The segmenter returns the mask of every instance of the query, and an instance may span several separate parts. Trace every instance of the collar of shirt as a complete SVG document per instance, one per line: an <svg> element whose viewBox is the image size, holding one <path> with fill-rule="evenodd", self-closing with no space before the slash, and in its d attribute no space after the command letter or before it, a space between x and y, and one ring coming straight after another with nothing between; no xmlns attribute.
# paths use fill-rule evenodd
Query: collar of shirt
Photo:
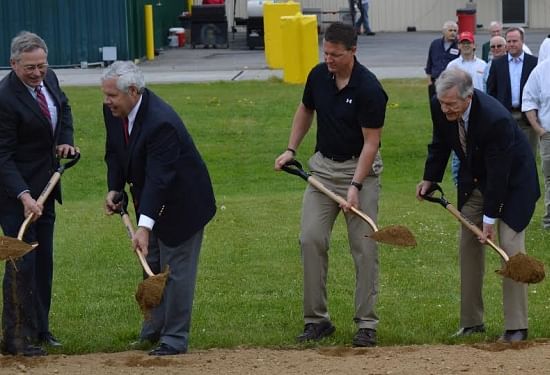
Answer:
<svg viewBox="0 0 550 375"><path fill-rule="evenodd" d="M357 72L359 68L359 63L355 55L354 58L354 62L353 66L348 83L345 87L353 87L358 85L357 80ZM336 78L334 74L330 72L329 73L329 77L334 83Z"/></svg>
<svg viewBox="0 0 550 375"><path fill-rule="evenodd" d="M135 106L133 108L128 115L128 133L131 134L135 120L141 104L143 95L140 95L139 99Z"/></svg>
<svg viewBox="0 0 550 375"><path fill-rule="evenodd" d="M524 56L524 52L522 52L518 58L511 56L513 55L508 54L508 62L519 62L519 63L523 62Z"/></svg>
<svg viewBox="0 0 550 375"><path fill-rule="evenodd" d="M24 83L25 87L29 90L30 93L33 97L35 100L37 97L36 91L36 87L40 87L41 92L45 87L42 81L40 84L35 87L32 87Z"/></svg>
<svg viewBox="0 0 550 375"><path fill-rule="evenodd" d="M469 117L470 115L472 102L470 100L470 102L465 112L463 113L462 118L462 119L464 123L464 127L467 131L468 130L469 122Z"/></svg>

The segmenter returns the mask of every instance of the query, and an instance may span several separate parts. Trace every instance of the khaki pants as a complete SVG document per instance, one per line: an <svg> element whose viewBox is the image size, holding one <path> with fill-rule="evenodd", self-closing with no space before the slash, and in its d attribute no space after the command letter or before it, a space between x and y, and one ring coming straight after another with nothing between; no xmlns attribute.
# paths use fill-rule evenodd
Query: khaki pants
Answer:
<svg viewBox="0 0 550 375"><path fill-rule="evenodd" d="M317 323L330 320L328 309L326 285L328 269L328 254L332 229L337 216L341 211L338 204L309 184L304 194L301 227L300 242L304 272L304 323ZM359 328L367 328L376 329L378 318L375 312L378 292L378 248L376 243L364 236L372 232L370 226L353 213L345 214L350 249L355 265L356 284L355 289L355 313L354 320ZM350 160L343 162L335 162L317 153L309 161L309 166L313 175L323 183L326 187L342 197L346 197L358 160ZM381 159L377 158L373 166L374 171L363 181L363 188L360 192L360 209L376 221L378 210L378 202L380 187L378 174L382 168Z"/></svg>
<svg viewBox="0 0 550 375"><path fill-rule="evenodd" d="M485 246L480 243L474 233L462 225L460 235L460 245L459 249L461 282L460 327L470 327L482 324L484 311L482 291L485 268ZM508 278L503 278L503 305L505 330L527 329L528 325L527 314L527 286L523 283L516 282ZM502 221L498 221L498 235L500 246L510 257L519 252L525 252L524 240L525 238L524 231L517 233ZM483 214L483 198L479 190L474 190L470 198L462 208L461 214L475 224L481 226ZM493 251L491 248L486 251Z"/></svg>

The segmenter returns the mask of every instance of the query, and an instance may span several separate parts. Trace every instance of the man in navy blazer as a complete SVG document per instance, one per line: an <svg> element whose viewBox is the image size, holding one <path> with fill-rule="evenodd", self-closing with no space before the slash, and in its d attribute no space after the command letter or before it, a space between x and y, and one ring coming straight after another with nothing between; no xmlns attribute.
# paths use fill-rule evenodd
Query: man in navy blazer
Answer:
<svg viewBox="0 0 550 375"><path fill-rule="evenodd" d="M521 111L522 95L524 87L531 72L537 64L537 58L527 53L523 52L523 47L524 33L522 29L513 27L507 30L505 35L508 53L501 57L494 59L491 65L487 81L487 93L494 97L508 109L512 114L518 125L524 132L528 140L534 155L537 155L538 141L538 137L525 116Z"/></svg>
<svg viewBox="0 0 550 375"><path fill-rule="evenodd" d="M494 240L497 234L500 245L510 257L524 249L525 230L532 216L540 193L535 161L526 138L508 111L497 100L473 88L471 77L461 70L447 69L436 82L436 95L430 104L433 124L433 138L428 150L423 179L417 186L417 197L421 200L434 182L441 182L451 150L457 154L461 161L458 179L458 207L463 215L475 224L483 228L483 238L479 239L468 229L462 225L460 239L461 298L460 329L455 336L465 336L484 331L482 287L485 266L483 244L487 238ZM527 312L527 286L504 277L503 284L503 298L505 330L500 340L506 342L522 341L527 338L528 321ZM459 123L464 124L466 136L464 148L461 141ZM498 233L495 227L498 222Z"/></svg>
<svg viewBox="0 0 550 375"><path fill-rule="evenodd" d="M49 314L51 301L53 270L53 240L55 216L54 199L61 203L61 191L58 185L43 205L39 205L36 200L59 165L58 158L74 154L72 113L67 98L61 89L55 73L48 68L47 57L48 50L46 44L38 35L28 32L23 32L12 39L10 63L13 70L0 82L0 223L5 235L15 238L25 217L34 213L34 222L29 227L23 239L27 242L38 242L39 246L18 260L15 268L13 262L6 262L3 284L3 307L2 322L3 338L1 349L3 353L29 356L46 355L45 350L35 344L61 345L49 331ZM39 95L45 100L41 109Z"/></svg>
<svg viewBox="0 0 550 375"><path fill-rule="evenodd" d="M105 203L106 213L111 214L119 209L112 199L129 184L138 220L138 228L133 239L133 247L144 254L153 272L157 273L169 266L170 272L161 304L152 313L152 318L143 323L140 340L160 344L149 354L158 356L179 354L187 351L194 291L200 250L205 226L215 214L215 200L207 168L178 114L165 102L146 88L143 73L131 62L116 61L104 73L102 79L104 102L103 112L106 129L106 154L108 192Z"/></svg>

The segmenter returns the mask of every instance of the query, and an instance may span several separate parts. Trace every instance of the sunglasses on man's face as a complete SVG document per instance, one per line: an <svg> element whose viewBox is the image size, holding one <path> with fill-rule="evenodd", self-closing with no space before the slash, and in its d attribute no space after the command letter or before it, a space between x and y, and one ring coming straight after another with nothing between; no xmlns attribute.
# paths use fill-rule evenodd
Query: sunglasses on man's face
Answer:
<svg viewBox="0 0 550 375"><path fill-rule="evenodd" d="M502 44L498 44L500 45L491 45L490 48L501 48L505 46Z"/></svg>

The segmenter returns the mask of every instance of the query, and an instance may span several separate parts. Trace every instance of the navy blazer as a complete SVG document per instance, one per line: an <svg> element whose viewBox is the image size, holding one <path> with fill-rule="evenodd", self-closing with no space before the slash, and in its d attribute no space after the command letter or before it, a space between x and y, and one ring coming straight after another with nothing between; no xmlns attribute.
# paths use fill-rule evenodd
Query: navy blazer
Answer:
<svg viewBox="0 0 550 375"><path fill-rule="evenodd" d="M431 110L433 126L433 139L428 148L428 155L425 166L424 180L441 182L451 150L455 151L461 162L458 180L458 205L460 209L468 199L473 189L477 188L482 192L484 200L484 214L490 217L499 218L518 233L526 228L533 214L536 202L540 196L540 192L535 160L526 138L510 114L497 100L478 90L474 90L468 124L466 156L462 150L459 139L457 121L449 122L442 111L438 100L434 98L431 103Z"/></svg>
<svg viewBox="0 0 550 375"><path fill-rule="evenodd" d="M146 88L131 132L128 146L125 142L121 118L115 118L107 107L103 107L107 135L105 160L107 165L108 191L122 191L126 183L129 184L137 215L143 214L155 220L153 230L160 240L170 246L179 245L205 226L215 214L215 200L210 178L206 166L178 114L165 102Z"/></svg>
<svg viewBox="0 0 550 375"><path fill-rule="evenodd" d="M510 111L512 110L511 89L508 58L510 54L506 54L497 58L492 61L487 80L487 93L494 97ZM522 96L524 87L531 72L537 64L537 57L524 53L524 59L520 81L520 102L519 109L521 109Z"/></svg>
<svg viewBox="0 0 550 375"><path fill-rule="evenodd" d="M33 97L28 89L13 71L3 78L0 82L0 209L4 199L15 199L23 190L28 190L36 200L52 175L59 165L56 155L56 146L62 144L73 145L73 123L71 109L67 98L61 89L56 75L52 70L48 70L43 82L54 101L58 112L58 118L54 134L51 124L41 111L37 101ZM61 203L61 191L59 183L51 194Z"/></svg>

